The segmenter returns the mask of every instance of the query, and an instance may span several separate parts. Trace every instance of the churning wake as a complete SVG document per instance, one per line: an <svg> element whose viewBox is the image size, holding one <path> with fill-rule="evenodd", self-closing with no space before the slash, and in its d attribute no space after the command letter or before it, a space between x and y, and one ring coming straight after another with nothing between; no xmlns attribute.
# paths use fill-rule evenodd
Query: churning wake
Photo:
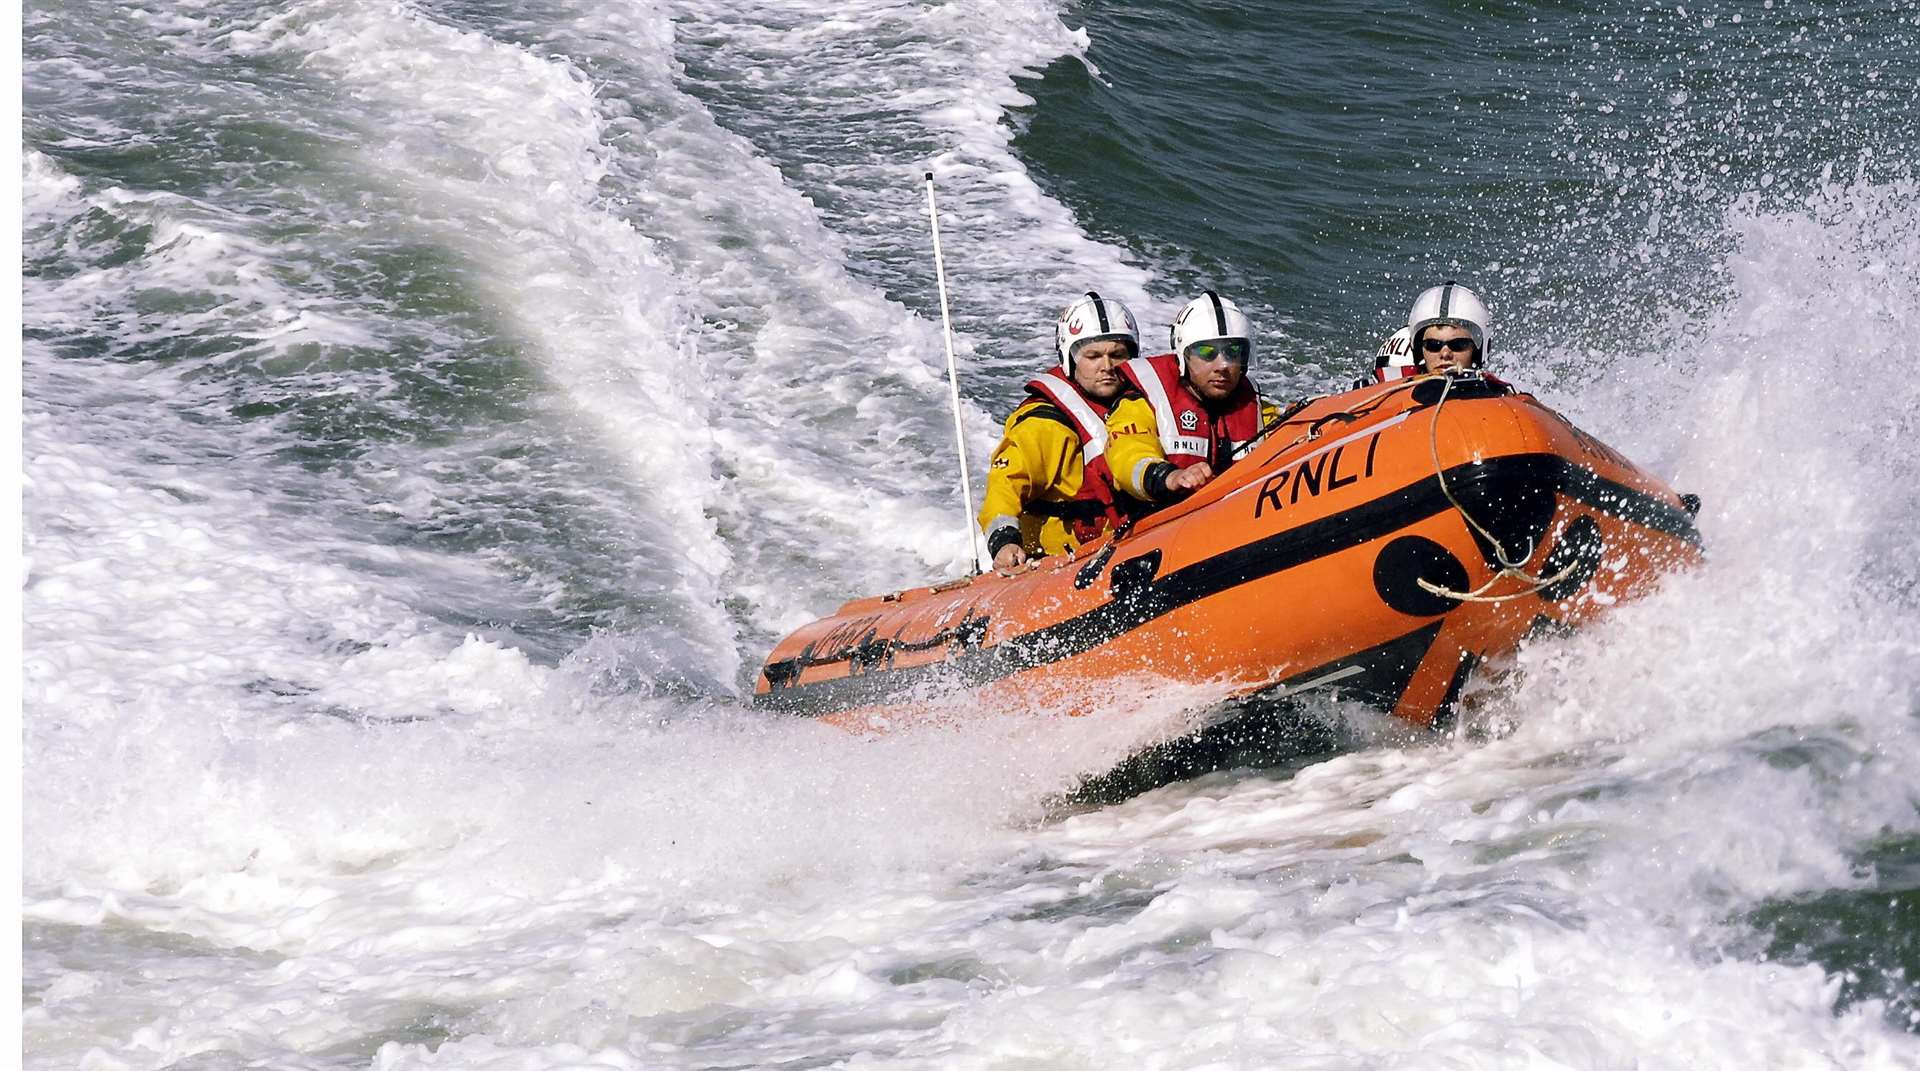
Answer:
<svg viewBox="0 0 1920 1071"><path fill-rule="evenodd" d="M1017 156L1008 118L1049 63L1085 62L1089 38L1047 3L363 5L321 0L267 12L215 2L161 11L41 4L25 15L25 1051L30 1066L312 1068L1910 1066L1917 1054L1910 910L1920 832L1920 582L1913 557L1920 253L1912 179L1837 170L1794 197L1760 188L1702 224L1697 270L1684 293L1629 291L1639 348L1586 308L1511 345L1511 374L1575 420L1702 499L1709 563L1578 635L1535 643L1452 738L1412 741L1356 714L1347 751L1298 770L1215 775L1093 810L1058 801L1175 711L1068 720L1029 710L875 739L755 713L738 696L773 637L851 597L958 571L964 553L919 174L935 171L957 281L968 439L978 472L1014 378L1043 358L1054 307L1090 282L1159 318L1181 298L1124 248L1095 241Z"/></svg>

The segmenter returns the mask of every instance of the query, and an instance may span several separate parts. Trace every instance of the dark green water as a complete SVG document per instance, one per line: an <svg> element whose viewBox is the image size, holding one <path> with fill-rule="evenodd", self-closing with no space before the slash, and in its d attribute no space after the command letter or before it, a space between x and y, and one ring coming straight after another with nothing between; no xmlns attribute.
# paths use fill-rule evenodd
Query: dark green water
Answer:
<svg viewBox="0 0 1920 1071"><path fill-rule="evenodd" d="M1752 912L1748 919L1765 938L1767 956L1785 962L1817 962L1840 975L1839 1006L1846 1007L1863 1000L1885 1001L1889 1020L1920 1033L1920 843L1911 837L1885 839L1860 855L1859 866L1874 879L1867 888L1826 893L1771 902Z"/></svg>
<svg viewBox="0 0 1920 1071"><path fill-rule="evenodd" d="M1017 150L1093 232L1138 249L1186 290L1212 284L1273 310L1304 359L1365 353L1403 318L1413 293L1445 277L1477 287L1495 309L1505 347L1645 341L1670 310L1695 307L1712 294L1711 266L1728 245L1719 217L1738 198L1790 205L1824 180L1909 178L1920 141L1916 14L1907 4L1711 3L1703 5L1414 2L1209 4L1170 0L1121 0L1073 7L1089 26L1098 78L1076 59L1058 60L1033 82Z"/></svg>

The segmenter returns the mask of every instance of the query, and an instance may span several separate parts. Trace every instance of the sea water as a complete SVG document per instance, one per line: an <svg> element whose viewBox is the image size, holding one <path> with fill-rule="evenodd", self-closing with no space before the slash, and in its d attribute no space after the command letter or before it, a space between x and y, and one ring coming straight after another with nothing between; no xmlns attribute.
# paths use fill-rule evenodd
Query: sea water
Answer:
<svg viewBox="0 0 1920 1071"><path fill-rule="evenodd" d="M1905 3L1288 4L974 2L182 3L31 2L24 13L25 1059L30 1068L1908 1068L1920 1065L1920 454L1920 184L1920 11ZM1704 503L1708 563L1577 635L1537 642L1444 738L1344 710L1338 751L1279 769L1224 772L1101 803L1071 792L1179 713L1178 697L1107 719L989 710L963 724L869 739L754 711L744 697L771 642L849 597L959 574L966 556L922 173L939 192L974 476L1025 376L1049 362L1055 311L1086 288L1132 303L1153 340L1179 304L1209 285L1241 302L1259 325L1254 379L1286 398L1348 383L1421 286L1458 277L1495 308L1494 367Z"/></svg>

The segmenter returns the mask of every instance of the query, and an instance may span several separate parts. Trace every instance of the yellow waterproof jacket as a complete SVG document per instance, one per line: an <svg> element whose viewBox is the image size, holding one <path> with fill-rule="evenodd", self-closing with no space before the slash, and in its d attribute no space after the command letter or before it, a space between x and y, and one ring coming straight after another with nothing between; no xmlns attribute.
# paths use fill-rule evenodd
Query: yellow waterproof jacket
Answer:
<svg viewBox="0 0 1920 1071"><path fill-rule="evenodd" d="M1004 433L991 458L978 524L991 543L996 528L1016 527L1028 555L1060 553L1074 549L1078 544L1062 519L1028 513L1027 504L1038 501L1066 503L1078 493L1083 477L1082 440L1061 412L1045 399L1030 397L1014 409L1005 422Z"/></svg>
<svg viewBox="0 0 1920 1071"><path fill-rule="evenodd" d="M1107 417L1109 436L1106 455L1115 485L1129 496L1147 503L1164 503L1167 499L1154 497L1148 485L1158 462L1164 463L1167 459L1161 443L1153 408L1147 400L1137 394L1129 394L1118 402ZM1261 426L1265 428L1280 420L1278 405L1263 396L1259 400Z"/></svg>

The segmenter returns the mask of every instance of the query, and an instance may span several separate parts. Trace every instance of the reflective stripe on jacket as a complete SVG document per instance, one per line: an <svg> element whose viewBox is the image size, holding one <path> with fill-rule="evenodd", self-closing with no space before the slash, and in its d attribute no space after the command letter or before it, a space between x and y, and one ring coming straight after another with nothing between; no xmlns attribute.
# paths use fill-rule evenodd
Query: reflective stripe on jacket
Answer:
<svg viewBox="0 0 1920 1071"><path fill-rule="evenodd" d="M1266 421L1277 420L1277 408L1263 401L1246 378L1216 411L1210 409L1185 385L1179 358L1172 353L1127 361L1120 370L1129 387L1107 418L1109 437L1107 458L1114 485L1142 501L1156 501L1146 484L1155 464L1166 463L1182 469L1206 460L1217 474L1230 466L1239 450L1256 438Z"/></svg>

